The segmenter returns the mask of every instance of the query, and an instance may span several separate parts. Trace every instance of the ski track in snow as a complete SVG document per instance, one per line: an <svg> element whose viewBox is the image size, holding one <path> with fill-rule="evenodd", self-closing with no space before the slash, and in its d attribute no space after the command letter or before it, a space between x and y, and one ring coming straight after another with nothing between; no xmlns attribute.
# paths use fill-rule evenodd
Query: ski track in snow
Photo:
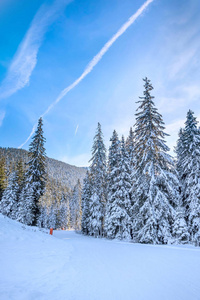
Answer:
<svg viewBox="0 0 200 300"><path fill-rule="evenodd" d="M36 228L25 227L15 221L10 220L0 215L0 263L1 267L0 278L0 300L103 300L181 300L200 300L200 249L192 246L156 246L136 244L82 236L72 231L54 231L53 237L41 232Z"/></svg>

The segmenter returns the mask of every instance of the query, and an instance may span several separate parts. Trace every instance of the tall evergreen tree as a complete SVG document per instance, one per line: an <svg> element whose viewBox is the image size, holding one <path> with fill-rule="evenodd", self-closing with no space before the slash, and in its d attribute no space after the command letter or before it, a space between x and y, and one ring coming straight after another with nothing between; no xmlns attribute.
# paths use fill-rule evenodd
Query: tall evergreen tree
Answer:
<svg viewBox="0 0 200 300"><path fill-rule="evenodd" d="M189 242L189 234L188 229L185 218L185 211L180 198L179 204L176 209L176 213L175 220L173 226L173 234L175 239L175 243L180 244L185 244Z"/></svg>
<svg viewBox="0 0 200 300"><path fill-rule="evenodd" d="M110 189L109 190L107 206L106 215L106 222L107 236L110 238L114 238L130 240L131 236L130 237L131 218L130 220L131 202L130 200L131 174L129 156L125 148L124 138L122 136L121 149L117 141L117 136L115 131L111 140L114 142L110 149L114 156L110 154L110 167L112 170L109 178L111 179L112 185L109 184ZM115 162L114 166L111 162ZM113 148L115 144L115 151Z"/></svg>
<svg viewBox="0 0 200 300"><path fill-rule="evenodd" d="M40 213L37 224L39 226L37 227L44 228L49 228L48 221L49 217L48 216L48 208L46 204L44 203L41 205L40 203Z"/></svg>
<svg viewBox="0 0 200 300"><path fill-rule="evenodd" d="M138 211L136 223L133 230L137 232L137 238L139 242L148 243L166 243L171 240L172 228L171 228L175 214L174 208L177 203L177 191L176 187L178 183L176 175L174 171L173 159L167 154L168 148L164 139L167 134L163 132L165 128L162 116L158 112L153 101L154 96L151 96L151 91L153 88L149 80L146 77L144 80L145 84L144 97L140 97L139 106L136 113L135 136L136 166L137 169L136 174L136 195L135 210Z"/></svg>
<svg viewBox="0 0 200 300"><path fill-rule="evenodd" d="M106 149L103 140L103 136L100 123L98 123L97 130L94 139L92 150L92 157L90 161L91 163L90 167L90 171L92 183L92 187L89 211L90 209L90 224L91 234L95 236L103 236L104 226L105 207L106 201Z"/></svg>
<svg viewBox="0 0 200 300"><path fill-rule="evenodd" d="M44 147L45 139L43 135L43 125L42 118L40 118L38 122L37 131L36 129L35 135L34 135L29 147L29 161L27 164L28 168L26 174L26 181L30 184L33 191L33 204L34 202L33 211L33 220L32 225L36 225L39 215L39 200L42 195L43 195L45 190L46 174L45 164L46 158L45 148Z"/></svg>
<svg viewBox="0 0 200 300"><path fill-rule="evenodd" d="M56 228L57 218L57 209L56 205L52 203L49 211L48 222L48 227L56 229L54 228Z"/></svg>
<svg viewBox="0 0 200 300"><path fill-rule="evenodd" d="M89 218L90 214L89 207L89 202L91 198L91 188L92 190L91 184L91 180L90 175L88 169L85 177L83 182L82 197L82 224L81 222L82 233L88 235L90 231L90 227Z"/></svg>
<svg viewBox="0 0 200 300"><path fill-rule="evenodd" d="M181 179L181 196L183 204L185 211L186 219L188 226L190 234L190 239L195 245L200 245L200 133L197 127L198 123L194 114L190 109L187 114L187 118L185 123L185 127L182 133L181 140L182 146L177 149L178 162L182 164L181 168L177 170L184 175L178 175ZM180 144L180 137L179 142Z"/></svg>
<svg viewBox="0 0 200 300"><path fill-rule="evenodd" d="M81 225L82 213L81 196L82 191L81 190L81 186L80 181L79 179L75 187L74 188L72 198L72 210L71 214L72 218L72 225L75 230L81 230Z"/></svg>
<svg viewBox="0 0 200 300"><path fill-rule="evenodd" d="M190 241L190 237L186 220L186 218L188 222L188 214L186 217L186 212L189 208L189 207L185 202L183 206L183 186L186 175L185 172L186 170L183 169L183 164L185 153L185 147L189 148L188 147L184 140L184 130L181 128L179 131L177 144L175 148L176 156L176 168L179 181L179 203L176 209L176 214L175 221L173 227L173 233L175 240L176 244L184 244Z"/></svg>
<svg viewBox="0 0 200 300"><path fill-rule="evenodd" d="M184 150L184 145L185 147L184 138L184 130L181 128L179 131L178 135L178 139L177 144L175 148L176 158L176 166L178 178L181 184L182 181L185 176L184 172L183 171ZM186 146L187 148L187 145ZM181 190L181 187L180 188Z"/></svg>
<svg viewBox="0 0 200 300"><path fill-rule="evenodd" d="M136 157L135 156L134 136L134 133L132 127L130 127L129 135L126 141L126 149L129 157L130 165L131 168L134 168L135 164Z"/></svg>
<svg viewBox="0 0 200 300"><path fill-rule="evenodd" d="M131 177L131 187L130 191L131 209L130 215L131 217L131 225L132 223L131 230L131 236L134 240L133 228L136 220L135 201L135 192L136 174L136 157L135 148L134 133L132 128L131 126L129 133L129 135L126 142L126 148L128 153L130 165Z"/></svg>
<svg viewBox="0 0 200 300"><path fill-rule="evenodd" d="M5 189L3 193L2 200L0 204L0 210L2 213L3 214L13 219L16 219L18 210L18 192L19 188L18 186L16 172L12 172L9 177L8 181L8 185Z"/></svg>
<svg viewBox="0 0 200 300"><path fill-rule="evenodd" d="M20 193L18 206L17 219L20 222L26 225L33 225L34 215L35 209L34 196L34 192L32 186L33 185L28 182L27 182L22 189L21 193Z"/></svg>
<svg viewBox="0 0 200 300"><path fill-rule="evenodd" d="M115 181L118 176L119 172L120 152L120 143L117 132L114 129L112 137L110 138L111 144L109 148L108 159L108 173L107 178L108 182L107 193L108 193L106 207L105 222L105 226L106 236L109 238L115 238L115 232L116 228L113 225L112 214L113 216L113 210L115 209L114 204L115 199L113 196L116 192L117 185L115 185Z"/></svg>

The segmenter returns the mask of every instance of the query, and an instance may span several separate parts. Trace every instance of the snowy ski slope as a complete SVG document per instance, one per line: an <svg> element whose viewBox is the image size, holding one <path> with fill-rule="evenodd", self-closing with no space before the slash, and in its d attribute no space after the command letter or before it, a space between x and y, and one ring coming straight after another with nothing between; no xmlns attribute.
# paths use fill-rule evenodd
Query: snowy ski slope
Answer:
<svg viewBox="0 0 200 300"><path fill-rule="evenodd" d="M189 246L163 246L143 245L85 237L72 231L57 231L51 236L34 228L25 226L0 215L0 300L105 300L200 300L200 248Z"/></svg>

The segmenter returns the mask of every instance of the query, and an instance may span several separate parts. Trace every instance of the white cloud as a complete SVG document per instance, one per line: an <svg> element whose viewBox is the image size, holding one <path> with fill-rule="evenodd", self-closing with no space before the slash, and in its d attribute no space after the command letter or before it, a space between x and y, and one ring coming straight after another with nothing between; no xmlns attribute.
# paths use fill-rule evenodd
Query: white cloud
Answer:
<svg viewBox="0 0 200 300"><path fill-rule="evenodd" d="M166 130L165 130L168 134L172 135L173 134L178 134L179 129L183 127L184 127L185 119L180 119L182 120L177 120L167 125L166 126Z"/></svg>
<svg viewBox="0 0 200 300"><path fill-rule="evenodd" d="M0 99L8 97L24 87L29 83L31 75L36 65L37 61L37 57L39 49L43 41L44 36L48 28L51 24L57 17L60 11L71 1L69 0L62 0L64 1L55 0L52 5L42 5L36 14L24 38L18 48L17 52L14 57L8 70L7 74L0 87Z"/></svg>
<svg viewBox="0 0 200 300"><path fill-rule="evenodd" d="M167 61L168 63L167 69L169 73L169 77L173 80L177 76L181 78L187 76L190 70L194 68L198 68L199 64L199 51L200 47L199 32L199 20L197 25L195 21L191 23L189 19L186 23L172 28L176 30L171 30L168 37L166 37L166 41L165 45L166 49L165 51L169 52L168 57L172 56L172 61ZM194 17L195 12L191 12L190 16L191 20Z"/></svg>
<svg viewBox="0 0 200 300"><path fill-rule="evenodd" d="M185 68L189 65L187 64L191 64L191 61L194 60L196 54L198 50L198 46L197 48L193 48L183 52L184 53L179 53L179 54L178 58L177 56L175 62L168 68L170 69L169 72L171 78L172 78L176 77L178 73L185 71Z"/></svg>
<svg viewBox="0 0 200 300"><path fill-rule="evenodd" d="M168 113L176 111L179 109L186 107L191 104L194 103L200 99L200 89L199 85L193 84L188 83L188 85L181 85L177 86L173 89L170 91L170 95L173 94L173 97L169 96L162 96L162 94L169 93L169 91L166 91L163 86L159 91L159 101L157 104L158 108L161 113Z"/></svg>
<svg viewBox="0 0 200 300"><path fill-rule="evenodd" d="M183 93L185 93L187 98L188 99L190 100L188 101L196 101L198 97L198 101L200 98L200 87L199 85L195 85L193 84L191 85L187 85L183 87Z"/></svg>

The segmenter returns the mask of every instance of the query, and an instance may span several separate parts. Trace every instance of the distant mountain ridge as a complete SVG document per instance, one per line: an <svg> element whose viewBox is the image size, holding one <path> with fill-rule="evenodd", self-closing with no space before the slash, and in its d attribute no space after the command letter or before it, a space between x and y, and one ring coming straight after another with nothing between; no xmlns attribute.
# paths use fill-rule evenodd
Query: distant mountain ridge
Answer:
<svg viewBox="0 0 200 300"><path fill-rule="evenodd" d="M47 157L46 163L47 171L49 178L53 178L54 180L58 181L63 185L67 187L71 190L73 189L79 179L82 184L84 178L86 174L86 168L73 166L64 162L54 159ZM23 149L11 148L7 147L9 148L0 147L0 158L5 157L7 165L14 165L17 161L17 160L21 159L25 162L29 161L28 160L28 151L27 151Z"/></svg>

